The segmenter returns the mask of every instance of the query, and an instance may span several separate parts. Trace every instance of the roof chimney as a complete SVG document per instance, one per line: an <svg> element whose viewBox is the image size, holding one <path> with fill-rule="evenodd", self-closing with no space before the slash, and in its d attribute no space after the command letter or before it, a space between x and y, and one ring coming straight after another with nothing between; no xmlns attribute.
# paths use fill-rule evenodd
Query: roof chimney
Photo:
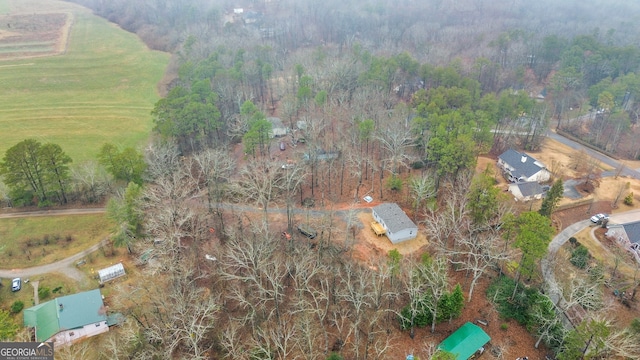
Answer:
<svg viewBox="0 0 640 360"><path fill-rule="evenodd" d="M527 159L527 155L525 154L523 154L521 158L521 162L524 163L526 163Z"/></svg>

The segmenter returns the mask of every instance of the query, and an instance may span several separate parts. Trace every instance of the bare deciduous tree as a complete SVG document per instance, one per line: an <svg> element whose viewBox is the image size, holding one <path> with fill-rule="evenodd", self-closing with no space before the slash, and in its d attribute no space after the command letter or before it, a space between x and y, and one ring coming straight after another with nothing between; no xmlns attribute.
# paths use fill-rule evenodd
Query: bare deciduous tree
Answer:
<svg viewBox="0 0 640 360"><path fill-rule="evenodd" d="M347 264L340 273L340 282L341 286L337 294L338 299L345 301L351 309L352 313L349 319L351 323L351 331L354 335L353 346L354 354L355 358L360 358L362 335L360 329L366 310L371 307L372 299L369 281L368 270L355 264Z"/></svg>
<svg viewBox="0 0 640 360"><path fill-rule="evenodd" d="M244 199L253 201L260 207L263 212L263 219L266 225L268 225L268 208L270 203L275 200L278 193L281 176L279 172L279 165L274 162L251 159L240 171L240 177L237 182L233 184L233 188L236 194Z"/></svg>
<svg viewBox="0 0 640 360"><path fill-rule="evenodd" d="M392 173L396 174L400 173L402 167L407 167L407 161L411 159L408 153L408 149L413 145L413 138L411 134L410 128L396 122L395 124L391 124L379 134L376 137L381 144L382 149L384 149L386 156L383 161L390 163Z"/></svg>
<svg viewBox="0 0 640 360"><path fill-rule="evenodd" d="M436 195L435 182L435 178L431 174L427 173L419 177L412 177L409 182L409 186L412 196L413 194L414 210L414 222L417 217L419 212L419 211L423 209L423 202L428 199L432 198Z"/></svg>
<svg viewBox="0 0 640 360"><path fill-rule="evenodd" d="M199 184L203 181L207 192L207 202L209 212L213 212L217 215L220 227L220 232L224 233L225 229L224 218L220 203L224 196L224 192L227 187L227 183L230 178L232 172L235 168L235 161L224 151L220 149L207 149L207 150L194 154L192 158L199 177L195 182ZM214 202L215 204L215 212L214 210Z"/></svg>
<svg viewBox="0 0 640 360"><path fill-rule="evenodd" d="M279 183L283 194L284 194L287 212L287 227L289 232L293 231L294 211L294 199L302 184L306 175L302 167L295 165L292 167L287 167L283 170L282 179Z"/></svg>
<svg viewBox="0 0 640 360"><path fill-rule="evenodd" d="M144 153L145 161L147 165L146 174L148 180L152 181L157 178L167 176L179 169L181 156L177 145L173 142L160 140L155 140L146 147Z"/></svg>
<svg viewBox="0 0 640 360"><path fill-rule="evenodd" d="M165 249L171 252L178 252L183 246L183 241L188 238L197 241L202 240L207 227L205 221L193 206L190 200L195 194L197 187L192 178L182 171L177 171L168 176L158 178L154 184L150 184L145 190L144 195L145 202L144 207L147 214L145 225L147 232L153 237L163 243Z"/></svg>
<svg viewBox="0 0 640 360"><path fill-rule="evenodd" d="M560 343L566 334L566 330L563 324L562 319L558 314L555 305L551 299L543 294L541 298L533 307L532 315L538 325L536 330L538 337L534 346L537 349L543 340L548 344L556 342L556 343Z"/></svg>
<svg viewBox="0 0 640 360"><path fill-rule="evenodd" d="M93 203L98 201L110 191L111 183L110 185L109 177L105 170L94 161L87 161L71 167L71 174L76 191L82 200L88 203ZM8 199L8 191L7 196Z"/></svg>
<svg viewBox="0 0 640 360"><path fill-rule="evenodd" d="M571 282L568 294L566 297L566 304L563 309L568 309L575 305L578 305L582 307L586 310L594 310L602 308L603 304L602 283L597 281L591 281L581 277L574 277Z"/></svg>
<svg viewBox="0 0 640 360"><path fill-rule="evenodd" d="M502 245L500 234L496 231L490 230L482 232L467 232L462 229L458 229L455 236L457 240L457 247L454 249L444 247L443 251L451 264L454 264L458 271L467 271L471 276L471 280L468 293L468 301L471 302L473 291L478 280L493 266L509 258L509 254L502 251L501 245Z"/></svg>

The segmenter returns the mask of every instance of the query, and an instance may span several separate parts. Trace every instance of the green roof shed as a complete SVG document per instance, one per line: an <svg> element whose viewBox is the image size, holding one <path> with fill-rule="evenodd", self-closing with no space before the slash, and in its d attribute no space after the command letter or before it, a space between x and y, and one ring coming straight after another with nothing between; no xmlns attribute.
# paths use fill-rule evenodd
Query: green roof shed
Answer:
<svg viewBox="0 0 640 360"><path fill-rule="evenodd" d="M467 360L483 346L490 341L490 337L479 327L469 322L467 322L438 345L439 349L446 351L454 355L458 360Z"/></svg>

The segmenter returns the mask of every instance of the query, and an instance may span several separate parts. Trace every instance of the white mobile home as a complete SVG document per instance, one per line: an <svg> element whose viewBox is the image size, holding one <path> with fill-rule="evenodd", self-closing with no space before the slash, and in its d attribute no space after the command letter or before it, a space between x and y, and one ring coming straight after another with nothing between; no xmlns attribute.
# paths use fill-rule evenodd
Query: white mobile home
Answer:
<svg viewBox="0 0 640 360"><path fill-rule="evenodd" d="M416 238L418 231L417 226L396 203L383 203L373 208L372 211L373 218L385 229L385 233L391 242L395 244Z"/></svg>

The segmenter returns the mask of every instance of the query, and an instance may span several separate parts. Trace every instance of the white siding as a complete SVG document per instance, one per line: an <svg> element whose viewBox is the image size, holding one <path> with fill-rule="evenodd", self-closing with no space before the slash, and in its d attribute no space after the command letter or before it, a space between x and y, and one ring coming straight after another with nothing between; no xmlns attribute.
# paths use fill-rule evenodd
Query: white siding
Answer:
<svg viewBox="0 0 640 360"><path fill-rule="evenodd" d="M536 181L540 183L548 181L550 178L550 173L548 170L544 169L542 169L542 170L532 176L532 181Z"/></svg>
<svg viewBox="0 0 640 360"><path fill-rule="evenodd" d="M80 340L93 336L104 333L109 331L109 327L105 321L97 323L85 325L84 327L70 330L63 331L58 333L51 338L46 341L54 341L56 346L63 346L72 344Z"/></svg>
<svg viewBox="0 0 640 360"><path fill-rule="evenodd" d="M417 233L418 231L417 227L408 227L399 231L395 233L389 230L387 225L382 217L378 215L375 210L372 210L372 215L375 221L381 224L383 228L384 228L386 232L385 234L393 244L395 244L412 239L417 237Z"/></svg>
<svg viewBox="0 0 640 360"><path fill-rule="evenodd" d="M408 228L392 234L391 232L387 231L387 236L392 243L395 244L405 241L413 239L417 236L417 228Z"/></svg>

